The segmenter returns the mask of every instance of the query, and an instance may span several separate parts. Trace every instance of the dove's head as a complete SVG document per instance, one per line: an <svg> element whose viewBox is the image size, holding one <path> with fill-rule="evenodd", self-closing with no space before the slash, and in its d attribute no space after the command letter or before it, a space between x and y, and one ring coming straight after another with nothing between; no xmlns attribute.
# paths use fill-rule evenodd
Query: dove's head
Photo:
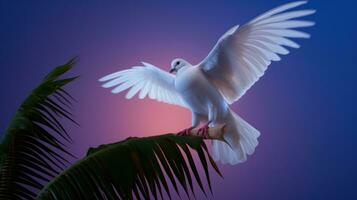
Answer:
<svg viewBox="0 0 357 200"><path fill-rule="evenodd" d="M181 69L186 66L190 66L192 65L185 60L180 58L177 58L175 59L171 62L171 66L170 73L172 73L176 72L176 73Z"/></svg>

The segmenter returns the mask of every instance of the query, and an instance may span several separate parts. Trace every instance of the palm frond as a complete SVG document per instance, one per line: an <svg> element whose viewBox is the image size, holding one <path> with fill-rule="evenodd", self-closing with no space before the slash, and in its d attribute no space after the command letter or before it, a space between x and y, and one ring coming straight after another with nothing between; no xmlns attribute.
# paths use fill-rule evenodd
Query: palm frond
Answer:
<svg viewBox="0 0 357 200"><path fill-rule="evenodd" d="M77 77L60 79L59 77L71 69L75 62L75 58L63 65L59 66L47 75L37 88L35 88L32 92L19 107L7 129L1 141L0 148L0 199L5 199L9 200L16 199L34 199L36 196L36 192L42 189L44 185L61 172L65 167L69 157L73 156L66 148L65 144L71 143L71 138L64 128L61 124L61 117L74 122L69 111L73 98L62 88Z"/></svg>
<svg viewBox="0 0 357 200"><path fill-rule="evenodd" d="M203 167L209 189L211 190L210 176L208 168L208 161L216 172L221 175L215 163L212 159L202 138L195 136L178 136L171 134L142 138L130 138L121 142L101 146L97 148L92 148L88 151L87 156L63 172L46 186L40 193L37 200L51 200L59 199L63 200L82 199L144 199L159 198L163 199L164 191L171 200L171 196L169 184L171 184L177 194L180 195L179 185L181 186L189 198L194 192L193 182L195 180L202 191L206 194L206 188L203 184L192 154L192 152L197 152L199 162Z"/></svg>

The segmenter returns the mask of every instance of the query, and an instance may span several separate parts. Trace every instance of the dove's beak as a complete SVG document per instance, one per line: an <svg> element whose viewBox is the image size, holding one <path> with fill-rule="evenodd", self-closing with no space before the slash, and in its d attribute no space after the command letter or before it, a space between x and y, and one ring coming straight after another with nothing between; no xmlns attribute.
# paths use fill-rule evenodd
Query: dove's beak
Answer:
<svg viewBox="0 0 357 200"><path fill-rule="evenodd" d="M172 73L177 71L175 70L177 69L173 68L172 69L171 68L169 72Z"/></svg>

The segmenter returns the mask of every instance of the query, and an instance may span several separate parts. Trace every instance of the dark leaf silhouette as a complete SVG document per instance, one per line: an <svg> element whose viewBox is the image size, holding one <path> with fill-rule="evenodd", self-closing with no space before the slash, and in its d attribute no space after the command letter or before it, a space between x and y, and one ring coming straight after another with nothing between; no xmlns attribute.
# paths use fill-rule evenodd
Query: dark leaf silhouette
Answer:
<svg viewBox="0 0 357 200"><path fill-rule="evenodd" d="M192 155L192 151L198 153L199 163L203 166L210 191L211 188L208 170L209 161L218 174L220 173L215 163L210 156L202 137L192 136L178 136L171 134L141 138L131 138L124 141L107 145L103 145L97 148L89 150L87 156L62 173L49 184L39 195L38 200L53 199L69 200L74 199L156 199L163 198L164 192L171 200L171 193L168 185L171 183L176 193L180 195L179 187L180 185L189 199L190 193L194 195L194 190L193 185L194 181L198 184L202 191L206 194L206 190L199 174Z"/></svg>
<svg viewBox="0 0 357 200"><path fill-rule="evenodd" d="M34 199L37 191L41 190L45 184L62 171L68 163L68 158L73 155L66 150L65 143L71 143L71 138L59 120L63 118L74 122L69 111L73 98L62 88L67 84L73 81L76 77L60 79L59 77L71 69L75 62L74 58L67 63L56 68L46 76L44 80L32 92L19 107L5 133L0 145L0 199Z"/></svg>

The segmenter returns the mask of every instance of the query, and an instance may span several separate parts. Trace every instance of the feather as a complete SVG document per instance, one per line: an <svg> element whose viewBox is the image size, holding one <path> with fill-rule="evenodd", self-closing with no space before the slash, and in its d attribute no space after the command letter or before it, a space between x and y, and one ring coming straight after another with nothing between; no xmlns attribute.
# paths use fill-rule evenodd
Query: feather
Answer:
<svg viewBox="0 0 357 200"><path fill-rule="evenodd" d="M102 82L104 82L102 86L105 88L110 88L115 87L112 89L112 93L119 93L126 90L129 90L126 95L126 99L130 99L138 94L139 98L142 99L148 95L150 99L155 99L158 101L178 105L185 107L186 106L181 99L181 95L177 93L174 85L174 81L175 77L171 74L160 69L151 64L142 61L143 66L135 66L130 69L119 71L105 76L99 80Z"/></svg>
<svg viewBox="0 0 357 200"><path fill-rule="evenodd" d="M296 1L298 2L293 2L285 4L274 9L268 11L260 15L252 20L251 21L250 23L254 23L261 20L269 17L275 14L291 9L307 3L307 1Z"/></svg>
<svg viewBox="0 0 357 200"><path fill-rule="evenodd" d="M258 22L254 23L254 25L261 25L275 22L279 22L287 20L296 18L310 15L315 13L317 11L315 10L302 10L298 11L294 11L286 13L284 13L277 15L271 17Z"/></svg>

